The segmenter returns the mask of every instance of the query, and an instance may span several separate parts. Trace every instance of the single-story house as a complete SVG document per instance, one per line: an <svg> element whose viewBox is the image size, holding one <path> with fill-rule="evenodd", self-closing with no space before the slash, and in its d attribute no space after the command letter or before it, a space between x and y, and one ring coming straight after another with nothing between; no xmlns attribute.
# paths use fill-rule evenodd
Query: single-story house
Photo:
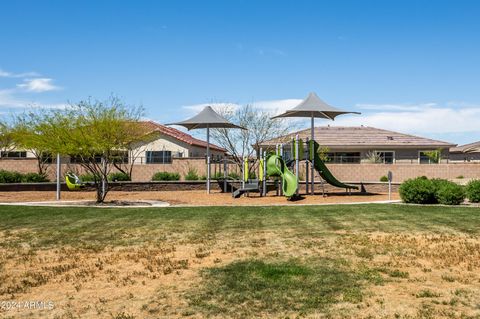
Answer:
<svg viewBox="0 0 480 319"><path fill-rule="evenodd" d="M480 162L480 141L475 142L450 148L450 160L458 162Z"/></svg>
<svg viewBox="0 0 480 319"><path fill-rule="evenodd" d="M134 157L137 164L161 163L171 163L173 158L200 158L206 156L206 149L207 145L206 141L196 138L175 128L165 126L153 121L141 121L139 124L141 129L145 130L145 140L136 144L130 154L125 153L125 162L128 155L129 161ZM26 158L35 158L34 154L28 151L19 149L15 149L8 152L1 152L0 157L5 158L17 159ZM210 143L210 147L212 158L223 158L227 151L217 145ZM76 158L70 158L70 162L76 162Z"/></svg>
<svg viewBox="0 0 480 319"><path fill-rule="evenodd" d="M139 151L143 153L136 159L136 162L157 163L167 163L171 162L171 158L200 158L206 156L206 152L207 142L203 140L194 137L186 133L172 127L168 127L152 121L142 121L140 123L147 132L145 142L138 143L137 147L133 152ZM223 158L227 151L223 148L211 143L210 148L212 158Z"/></svg>
<svg viewBox="0 0 480 319"><path fill-rule="evenodd" d="M448 161L450 148L455 147L456 144L377 128L365 126L352 127L332 126L316 127L314 132L316 142L319 143L327 157L327 162L338 163L383 163L387 164L400 163L415 163L426 164L439 162L435 158L434 154L439 153L441 162ZM274 149L277 144L286 143L284 147L285 156L288 157L291 152L289 142L298 134L299 138L304 141L310 138L311 133L310 129L306 129L266 141L259 146L265 149Z"/></svg>

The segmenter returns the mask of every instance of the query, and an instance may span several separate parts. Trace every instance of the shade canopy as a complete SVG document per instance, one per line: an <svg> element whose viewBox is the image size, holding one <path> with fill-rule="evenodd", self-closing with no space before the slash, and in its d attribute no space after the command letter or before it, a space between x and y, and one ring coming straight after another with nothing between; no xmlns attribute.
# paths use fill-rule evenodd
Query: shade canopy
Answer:
<svg viewBox="0 0 480 319"><path fill-rule="evenodd" d="M246 129L242 127L229 122L229 121L214 111L211 106L206 106L203 110L196 115L186 120L179 122L167 124L168 125L177 125L186 127L189 130L195 129L210 128L231 128Z"/></svg>
<svg viewBox="0 0 480 319"><path fill-rule="evenodd" d="M301 103L292 109L284 113L271 118L273 119L277 118L298 117L306 117L311 119L311 140L315 140L314 132L315 118L323 118L327 119L334 120L336 116L344 114L360 114L359 112L355 112L345 111L334 107L329 105L318 97L315 93L311 92ZM311 161L311 194L314 194L315 177L314 172L314 158ZM306 185L308 194L308 182Z"/></svg>
<svg viewBox="0 0 480 319"><path fill-rule="evenodd" d="M273 117L273 118L296 117L305 117L324 118L334 120L336 116L349 113L356 114L361 114L358 112L345 111L331 106L319 98L316 94L312 92L297 106L290 110L288 110L284 113Z"/></svg>
<svg viewBox="0 0 480 319"><path fill-rule="evenodd" d="M180 122L168 124L166 125L177 125L186 127L189 130L206 128L207 130L207 193L210 193L210 139L210 128L234 128L246 130L242 127L229 122L229 121L221 116L213 110L211 106L206 106L203 110L196 115L189 119Z"/></svg>

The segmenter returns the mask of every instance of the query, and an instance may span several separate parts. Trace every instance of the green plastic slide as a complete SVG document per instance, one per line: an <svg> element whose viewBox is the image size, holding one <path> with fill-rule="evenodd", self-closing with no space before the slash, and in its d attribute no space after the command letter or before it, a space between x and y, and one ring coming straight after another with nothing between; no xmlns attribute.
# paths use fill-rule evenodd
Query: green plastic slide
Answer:
<svg viewBox="0 0 480 319"><path fill-rule="evenodd" d="M320 158L318 154L319 143L318 145L318 143L314 141L313 153L314 155L314 162L315 168L317 171L326 182L331 185L336 187L350 189L358 189L358 187L357 186L345 184L337 180L333 175L328 169L325 164Z"/></svg>
<svg viewBox="0 0 480 319"><path fill-rule="evenodd" d="M276 155L270 155L267 159L267 175L272 176L277 176L281 177L283 181L282 185L283 193L286 197L292 197L296 194L298 186L297 179L295 175L289 170L285 164L284 160L280 156Z"/></svg>

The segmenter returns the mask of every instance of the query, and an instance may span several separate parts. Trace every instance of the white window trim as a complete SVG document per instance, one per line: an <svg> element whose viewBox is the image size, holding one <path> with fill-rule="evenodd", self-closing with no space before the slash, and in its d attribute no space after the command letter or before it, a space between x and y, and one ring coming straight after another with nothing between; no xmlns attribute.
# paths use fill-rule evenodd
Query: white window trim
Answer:
<svg viewBox="0 0 480 319"><path fill-rule="evenodd" d="M374 150L375 154L383 152L384 153L389 152L393 153L393 160L392 164L395 164L396 162L396 151L392 150ZM384 161L383 164L386 164Z"/></svg>
<svg viewBox="0 0 480 319"><path fill-rule="evenodd" d="M435 150L418 150L418 164L421 164L421 158L420 153L422 152L426 152L433 151ZM430 165L431 164L440 164L440 162L442 157L441 155L443 154L440 154L440 159L439 163L432 163L429 157L428 161L429 160L428 164Z"/></svg>

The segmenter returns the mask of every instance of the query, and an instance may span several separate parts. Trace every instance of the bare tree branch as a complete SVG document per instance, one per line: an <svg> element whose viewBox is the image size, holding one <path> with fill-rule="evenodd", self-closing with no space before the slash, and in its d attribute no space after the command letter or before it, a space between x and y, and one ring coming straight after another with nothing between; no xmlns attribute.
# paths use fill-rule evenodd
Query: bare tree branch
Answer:
<svg viewBox="0 0 480 319"><path fill-rule="evenodd" d="M256 108L249 104L238 107L225 105L214 107L216 111L231 122L246 128L248 130L226 129L216 129L212 130L212 139L218 144L227 150L231 155L234 161L242 168L243 157L253 158L255 154L258 159L258 145L268 140L285 134L289 131L289 127L284 119L270 119L274 115L267 111ZM251 172L256 168L257 162L250 166Z"/></svg>

